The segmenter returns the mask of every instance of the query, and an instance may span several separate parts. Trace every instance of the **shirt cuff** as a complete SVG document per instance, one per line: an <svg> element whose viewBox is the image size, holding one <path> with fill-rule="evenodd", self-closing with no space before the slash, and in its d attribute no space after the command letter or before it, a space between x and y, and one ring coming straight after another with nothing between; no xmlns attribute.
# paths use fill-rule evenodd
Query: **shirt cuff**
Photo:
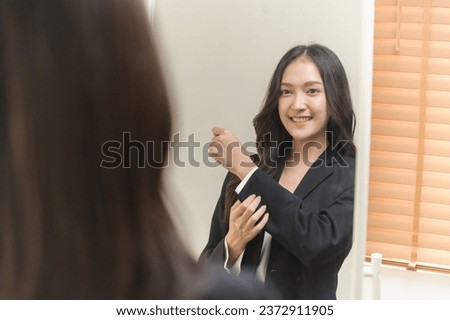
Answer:
<svg viewBox="0 0 450 320"><path fill-rule="evenodd" d="M246 251L244 250L233 265L228 267L229 254L228 247L226 240L224 240L225 252L225 257L224 268L227 272L237 276L240 274L241 268L241 264L244 252Z"/></svg>
<svg viewBox="0 0 450 320"><path fill-rule="evenodd" d="M256 167L252 169L239 184L234 191L238 194L239 194L246 184L252 175L258 168L259 167Z"/></svg>

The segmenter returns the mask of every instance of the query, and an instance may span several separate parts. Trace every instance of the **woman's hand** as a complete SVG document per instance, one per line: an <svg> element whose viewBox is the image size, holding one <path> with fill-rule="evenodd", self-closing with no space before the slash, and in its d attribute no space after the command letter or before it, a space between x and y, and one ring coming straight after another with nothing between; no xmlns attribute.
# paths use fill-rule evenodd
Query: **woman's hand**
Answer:
<svg viewBox="0 0 450 320"><path fill-rule="evenodd" d="M223 166L242 180L252 169L256 166L245 151L241 144L229 130L222 128L214 127L212 131L214 135L208 149L209 156L213 158Z"/></svg>
<svg viewBox="0 0 450 320"><path fill-rule="evenodd" d="M268 221L269 215L266 211L266 206L264 205L257 210L256 210L261 201L261 197L253 195L251 195L241 203L239 200L234 203L230 210L229 226L229 230L225 238L228 246L229 254L228 264L233 265L237 259L245 249L248 242L257 236L259 232L261 232ZM262 216L262 220L256 223Z"/></svg>

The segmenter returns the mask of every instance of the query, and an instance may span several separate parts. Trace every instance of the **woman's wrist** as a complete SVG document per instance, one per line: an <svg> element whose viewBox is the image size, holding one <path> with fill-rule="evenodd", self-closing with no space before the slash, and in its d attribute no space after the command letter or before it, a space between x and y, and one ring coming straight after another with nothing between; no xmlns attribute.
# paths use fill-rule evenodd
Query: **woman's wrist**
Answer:
<svg viewBox="0 0 450 320"><path fill-rule="evenodd" d="M233 264L244 250L245 249L245 245L243 246L239 244L239 241L233 241L232 237L228 234L227 234L225 238L226 243L227 242L229 261L229 263Z"/></svg>
<svg viewBox="0 0 450 320"><path fill-rule="evenodd" d="M250 157L248 157L248 161L243 162L242 161L240 165L233 169L232 173L236 175L240 180L242 180L257 166L252 162Z"/></svg>

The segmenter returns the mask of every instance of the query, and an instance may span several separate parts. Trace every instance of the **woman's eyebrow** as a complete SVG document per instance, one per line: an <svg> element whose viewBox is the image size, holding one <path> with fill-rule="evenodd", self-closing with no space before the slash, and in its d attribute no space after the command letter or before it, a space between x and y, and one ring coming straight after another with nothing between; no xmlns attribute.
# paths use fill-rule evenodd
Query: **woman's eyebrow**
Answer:
<svg viewBox="0 0 450 320"><path fill-rule="evenodd" d="M323 83L319 81L308 81L304 83L303 86L318 85L322 85L323 87ZM293 87L293 85L289 83L283 82L279 85L282 86L288 86Z"/></svg>
<svg viewBox="0 0 450 320"><path fill-rule="evenodd" d="M323 83L319 81L307 81L309 82L305 82L304 85L305 86L314 85L318 85L316 84L320 85L323 85Z"/></svg>

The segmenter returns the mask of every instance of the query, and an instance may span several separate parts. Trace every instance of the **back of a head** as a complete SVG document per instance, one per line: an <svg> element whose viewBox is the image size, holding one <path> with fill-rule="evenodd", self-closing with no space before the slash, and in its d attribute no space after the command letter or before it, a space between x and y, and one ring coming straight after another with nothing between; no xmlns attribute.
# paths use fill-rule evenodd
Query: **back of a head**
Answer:
<svg viewBox="0 0 450 320"><path fill-rule="evenodd" d="M167 155L167 144L171 131L171 117L168 100L142 0L56 0L16 1L0 0L0 163L0 213L1 217L0 232L0 297L24 299L92 299L174 298L194 269L192 261L180 244L162 199L161 174ZM113 168L100 167L106 156L102 152L103 143L113 140L120 142L114 151L118 161ZM142 169L142 149L130 147L123 138L126 134L134 141L152 141L154 148L146 150L147 161Z"/></svg>

